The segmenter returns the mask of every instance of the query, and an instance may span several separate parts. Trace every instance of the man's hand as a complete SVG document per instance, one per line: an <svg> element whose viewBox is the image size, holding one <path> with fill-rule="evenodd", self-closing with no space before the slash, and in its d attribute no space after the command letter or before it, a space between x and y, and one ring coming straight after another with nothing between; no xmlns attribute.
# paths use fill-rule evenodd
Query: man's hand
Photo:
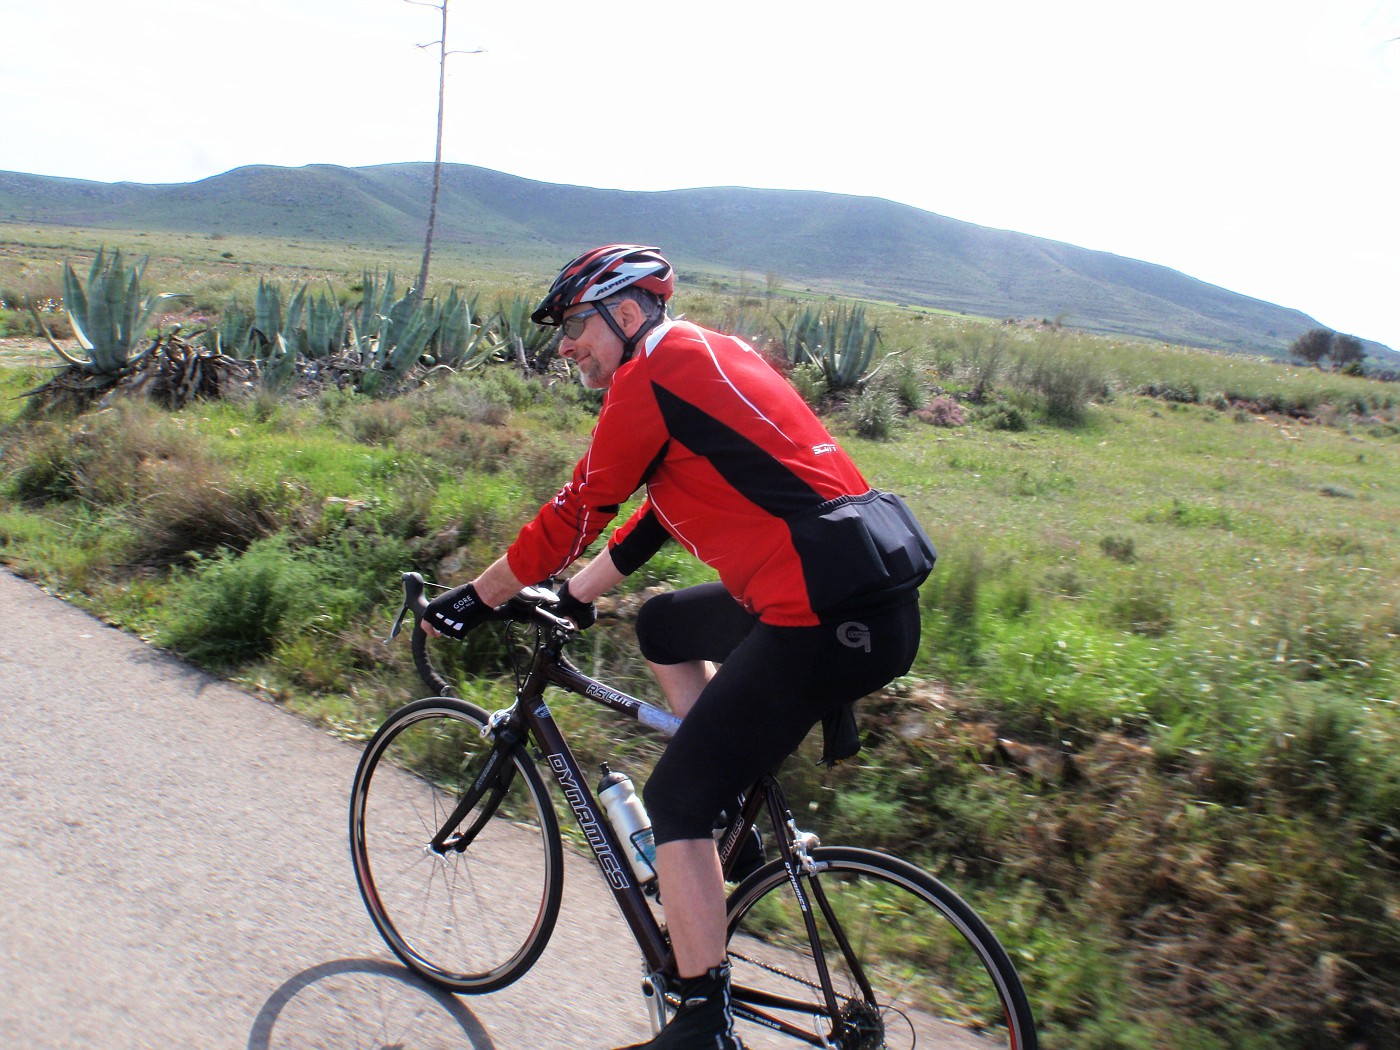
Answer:
<svg viewBox="0 0 1400 1050"><path fill-rule="evenodd" d="M460 640L476 627L490 618L493 611L479 596L475 587L471 582L443 593L428 604L421 623L427 631Z"/></svg>
<svg viewBox="0 0 1400 1050"><path fill-rule="evenodd" d="M582 602L571 594L568 581L564 581L557 593L559 600L554 610L556 614L571 621L581 630L591 627L596 621L597 614L594 602Z"/></svg>

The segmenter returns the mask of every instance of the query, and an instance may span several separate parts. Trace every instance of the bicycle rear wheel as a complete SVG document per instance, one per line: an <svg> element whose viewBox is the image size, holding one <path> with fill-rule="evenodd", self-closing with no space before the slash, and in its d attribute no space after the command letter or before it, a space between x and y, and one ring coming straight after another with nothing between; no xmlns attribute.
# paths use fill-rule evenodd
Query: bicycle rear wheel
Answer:
<svg viewBox="0 0 1400 1050"><path fill-rule="evenodd" d="M523 746L502 755L495 773L483 784L478 783L496 747L489 735L482 736L489 716L477 706L452 698L431 698L412 703L392 714L366 746L352 786L350 818L351 851L357 882L371 917L390 948L405 964L431 982L458 992L480 993L502 988L522 976L542 953L557 919L562 894L563 852L556 815L541 776ZM469 812L454 813L473 786L486 788Z"/></svg>
<svg viewBox="0 0 1400 1050"><path fill-rule="evenodd" d="M868 850L833 847L812 850L816 871L800 874L798 881L809 903L819 949L814 949L798 898L780 862L770 863L735 889L729 901L730 954L737 1030L750 1050L829 1044L845 1050L1035 1050L1037 1043L1030 1007L1014 967L987 927L958 896L930 875L898 859ZM834 1007L823 992L822 967L828 972Z"/></svg>

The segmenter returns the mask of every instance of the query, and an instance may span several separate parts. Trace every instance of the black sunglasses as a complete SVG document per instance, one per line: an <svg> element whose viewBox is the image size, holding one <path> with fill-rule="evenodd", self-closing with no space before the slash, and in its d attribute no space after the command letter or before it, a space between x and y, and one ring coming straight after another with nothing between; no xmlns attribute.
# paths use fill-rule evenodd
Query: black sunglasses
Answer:
<svg viewBox="0 0 1400 1050"><path fill-rule="evenodd" d="M572 340L581 336L586 326L587 318L600 312L601 307L587 309L574 314L566 318L561 322L560 327L563 336Z"/></svg>

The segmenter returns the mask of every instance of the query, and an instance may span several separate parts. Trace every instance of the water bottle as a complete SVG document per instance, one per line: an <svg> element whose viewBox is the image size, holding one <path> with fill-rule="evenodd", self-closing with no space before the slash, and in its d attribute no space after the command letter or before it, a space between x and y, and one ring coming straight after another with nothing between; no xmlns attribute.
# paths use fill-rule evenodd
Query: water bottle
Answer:
<svg viewBox="0 0 1400 1050"><path fill-rule="evenodd" d="M602 776L596 794L605 809L611 824L624 845L630 865L639 883L646 884L655 878L655 842L650 820L630 778L624 774L611 771L606 763L601 763Z"/></svg>

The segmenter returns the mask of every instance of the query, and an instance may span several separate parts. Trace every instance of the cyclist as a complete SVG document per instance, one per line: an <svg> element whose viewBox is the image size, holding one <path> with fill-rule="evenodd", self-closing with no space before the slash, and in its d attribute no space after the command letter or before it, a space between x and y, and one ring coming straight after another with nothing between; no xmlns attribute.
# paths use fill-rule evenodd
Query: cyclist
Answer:
<svg viewBox="0 0 1400 1050"><path fill-rule="evenodd" d="M460 638L526 585L556 576L580 557L629 497L645 485L647 498L593 559L561 587L561 609L582 627L593 622L592 602L673 539L716 570L720 581L658 596L644 605L636 621L639 646L682 724L650 776L643 795L655 830L659 882L675 959L674 984L683 1005L658 1036L642 1046L656 1050L743 1050L731 1027L723 878L711 832L720 810L795 750L812 726L910 669L920 636L916 589L932 568L935 553L899 497L871 489L852 461L786 380L745 342L666 315L675 282L672 267L654 247L614 243L587 252L565 265L531 319L561 329L560 355L576 364L586 386L607 391L590 444L568 483L521 530L507 552L475 579L430 602L423 626L432 632Z"/></svg>

